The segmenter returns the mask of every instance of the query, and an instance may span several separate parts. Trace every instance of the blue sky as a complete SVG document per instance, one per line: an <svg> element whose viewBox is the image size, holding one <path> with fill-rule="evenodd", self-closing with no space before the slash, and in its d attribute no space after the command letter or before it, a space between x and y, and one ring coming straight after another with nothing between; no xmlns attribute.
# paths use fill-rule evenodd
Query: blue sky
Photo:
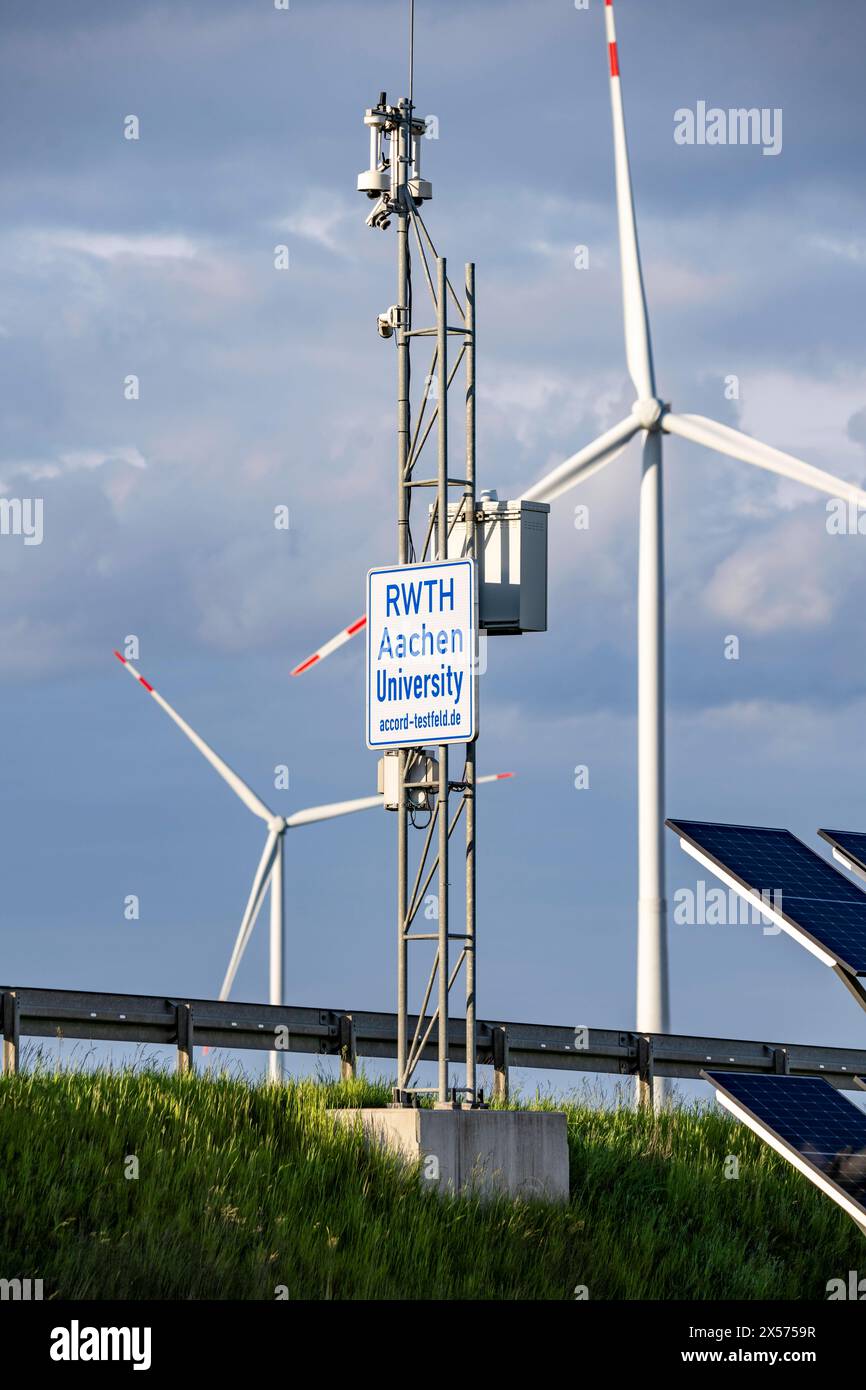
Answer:
<svg viewBox="0 0 866 1390"><path fill-rule="evenodd" d="M141 670L280 812L375 790L375 758L363 745L363 646L352 644L301 681L288 679L293 664L362 609L366 568L393 559L393 347L376 336L375 317L393 301L394 237L367 230L354 178L366 162L364 106L405 86L404 3L217 0L26 5L6 0L0 56L0 359L2 496L44 498L43 545L0 536L3 745L3 977L8 983L215 995L260 850L260 827L110 655L128 633L141 639ZM827 9L802 0L703 5L617 0L617 22L634 183L660 393L675 406L724 420L851 480L866 480L866 262L862 69L866 12L852 0ZM452 265L478 265L480 482L511 496L625 414L633 396L624 363L602 4L418 1L416 101L440 126L425 150L429 228ZM480 1014L624 1028L633 1024L635 935L635 561L638 446L618 461L552 507L549 633L492 643L481 693L482 770L516 769L518 781L487 789L479 812ZM669 814L788 826L814 845L819 824L866 829L861 752L866 700L862 536L827 535L825 498L675 440L666 446ZM378 812L289 834L287 997L328 1007L394 1008L394 822ZM681 1032L857 1044L861 1013L829 972L790 941L751 928L671 926L672 1027ZM783 109L783 152L675 144L674 111L698 103ZM266 997L266 932L258 930L238 978L237 997ZM670 838L667 891L695 883L693 867ZM290 791L273 790L274 764L290 765ZM290 507L290 532L274 531L273 507ZM124 921L123 898L140 896L141 920ZM273 246L285 242L292 268L274 271ZM573 790L575 765L589 765L590 789ZM575 503L590 506L589 530L573 527ZM122 138L127 114L140 117L140 140ZM740 660L723 659L726 635L740 637ZM140 400L123 398L128 373L140 376ZM590 269L574 269L575 245L589 246ZM724 398L729 374L740 378L740 400Z"/></svg>

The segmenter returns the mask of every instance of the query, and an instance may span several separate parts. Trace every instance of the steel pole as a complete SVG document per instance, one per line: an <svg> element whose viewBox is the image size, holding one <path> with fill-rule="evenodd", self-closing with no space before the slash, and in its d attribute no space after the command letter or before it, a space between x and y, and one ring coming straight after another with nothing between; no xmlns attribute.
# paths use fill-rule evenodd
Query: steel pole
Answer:
<svg viewBox="0 0 866 1390"><path fill-rule="evenodd" d="M284 981L284 895L283 872L284 836L280 836L270 878L270 934L269 997L271 1005L282 1005ZM281 1082L284 1078L284 1060L282 1051L273 1050L268 1053L269 1077L272 1082Z"/></svg>
<svg viewBox="0 0 866 1390"><path fill-rule="evenodd" d="M411 105L404 101L399 104L404 117L393 143L397 148L396 192L397 200L397 302L400 321L396 330L397 370L397 560L402 565L409 562L409 509L410 493L407 474L410 444L410 339L407 335L409 327L409 216L406 198L407 157L409 153ZM397 1087L402 1090L406 1083L407 1049L407 959L408 812L405 783L407 760L405 749L398 751L397 871L397 914L398 936L397 985Z"/></svg>
<svg viewBox="0 0 866 1390"><path fill-rule="evenodd" d="M466 883L466 1071L465 1082L468 1096L476 1100L476 1062L477 1052L476 1017L476 742L466 744L466 861L465 865ZM466 481L464 495L464 505L466 513L466 553L476 559L475 486L475 447L476 443L475 418L475 332L476 328L475 297L475 266L471 263L466 265L465 279L466 377ZM477 680L477 670L472 677Z"/></svg>
<svg viewBox="0 0 866 1390"><path fill-rule="evenodd" d="M438 908L438 1096L440 1105L448 1102L448 1031L449 1019L448 886L449 827L448 805L449 789L448 744L440 744L439 749L439 780L438 793L439 815L438 835L439 879ZM447 414L448 371L447 310L447 274L445 257L437 257L437 401L438 475L437 498L437 559L447 559L448 515L448 441Z"/></svg>
<svg viewBox="0 0 866 1390"><path fill-rule="evenodd" d="M662 445L659 431L648 431L644 442L640 494L638 616L638 872L637 1030L642 1033L666 1033L669 1028L667 939L664 870L664 572L662 502Z"/></svg>

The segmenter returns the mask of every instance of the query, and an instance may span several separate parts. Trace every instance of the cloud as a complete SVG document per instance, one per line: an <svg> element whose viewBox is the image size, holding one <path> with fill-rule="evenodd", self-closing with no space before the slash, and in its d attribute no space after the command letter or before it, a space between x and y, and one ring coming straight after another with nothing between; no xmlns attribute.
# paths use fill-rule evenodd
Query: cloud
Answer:
<svg viewBox="0 0 866 1390"><path fill-rule="evenodd" d="M827 236L813 236L810 243L817 250L825 252L830 255L856 265L866 266L866 238L838 238Z"/></svg>
<svg viewBox="0 0 866 1390"><path fill-rule="evenodd" d="M61 452L55 459L11 461L0 465L8 479L19 478L28 478L35 481L56 479L66 474L82 471L90 472L115 464L137 469L146 469L147 463L137 446L129 444L116 446L107 450L89 449L80 449ZM0 492L8 492L11 484L0 480Z"/></svg>
<svg viewBox="0 0 866 1390"><path fill-rule="evenodd" d="M836 604L829 566L818 564L819 532L813 520L792 519L776 529L769 539L750 538L717 565L705 588L704 603L708 613L744 630L762 634L778 632L787 628L799 629L823 626L834 616Z"/></svg>
<svg viewBox="0 0 866 1390"><path fill-rule="evenodd" d="M191 260L202 254L202 247L184 234L163 234L153 233L131 234L109 233L70 229L44 230L38 229L31 234L37 243L49 251L71 252L110 262L123 259L142 260Z"/></svg>
<svg viewBox="0 0 866 1390"><path fill-rule="evenodd" d="M345 257L352 256L345 237L340 234L342 229L357 212L357 206L351 206L348 200L327 189L319 189L308 194L298 208L277 224L279 228L287 230L291 234L320 246L333 254Z"/></svg>
<svg viewBox="0 0 866 1390"><path fill-rule="evenodd" d="M479 389L479 403L495 431L517 441L526 450L558 450L563 457L586 444L627 412L622 406L623 374L618 369L577 373L535 366L532 362L509 363L493 361L488 366ZM544 462L541 456L536 466Z"/></svg>
<svg viewBox="0 0 866 1390"><path fill-rule="evenodd" d="M866 447L866 407L856 412L848 419L847 432L849 439L865 447Z"/></svg>

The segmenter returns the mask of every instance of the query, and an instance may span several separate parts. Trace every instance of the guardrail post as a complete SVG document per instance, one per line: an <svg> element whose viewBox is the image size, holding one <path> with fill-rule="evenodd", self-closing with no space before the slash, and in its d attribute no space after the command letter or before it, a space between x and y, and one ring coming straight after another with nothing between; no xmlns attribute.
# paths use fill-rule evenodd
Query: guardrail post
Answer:
<svg viewBox="0 0 866 1390"><path fill-rule="evenodd" d="M654 1057L652 1036L636 1035L637 1056L638 1100L639 1107L648 1107L651 1111L654 1107Z"/></svg>
<svg viewBox="0 0 866 1390"><path fill-rule="evenodd" d="M338 1038L340 1061L340 1077L341 1081L353 1080L356 1076L357 1062L357 1052L356 1031L354 1021L350 1014L341 1014L338 1019Z"/></svg>
<svg viewBox="0 0 866 1390"><path fill-rule="evenodd" d="M192 1072L194 1068L194 1034L193 1011L190 1003L178 1003L176 1007L177 1035L177 1074L186 1074Z"/></svg>
<svg viewBox="0 0 866 1390"><path fill-rule="evenodd" d="M508 1102L509 1090L509 1051L507 1033L505 1026L496 1026L491 1030L494 1073L494 1084L493 1095L495 1101L503 1103Z"/></svg>
<svg viewBox="0 0 866 1390"><path fill-rule="evenodd" d="M3 1073L9 1075L15 1074L18 1070L20 1038L19 1034L20 1014L17 991L4 991L2 997L3 1066Z"/></svg>

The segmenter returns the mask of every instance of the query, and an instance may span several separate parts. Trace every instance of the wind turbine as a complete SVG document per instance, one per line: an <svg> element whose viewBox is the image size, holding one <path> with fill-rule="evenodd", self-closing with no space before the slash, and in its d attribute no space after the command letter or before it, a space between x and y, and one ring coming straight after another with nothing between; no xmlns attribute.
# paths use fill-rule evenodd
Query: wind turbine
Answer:
<svg viewBox="0 0 866 1390"><path fill-rule="evenodd" d="M287 830L383 805L383 797L378 795L302 809L287 817L275 814L256 794L190 726L119 651L114 653L129 673L153 698L228 784L248 809L265 822L268 828L264 849L255 873L249 897L219 995L220 1000L227 999L267 891L270 887L270 945L269 998L271 1004L283 1004L283 964L285 940L284 881L284 838ZM282 1055L274 1049L269 1054L269 1074L272 1080L279 1080L282 1073Z"/></svg>
<svg viewBox="0 0 866 1390"><path fill-rule="evenodd" d="M670 434L858 504L866 506L866 491L725 425L695 414L675 414L657 393L633 199L614 16L613 0L604 0L614 144L614 156L627 367L637 395L629 415L526 491L524 499L549 502L615 459L635 435L643 434L643 454L639 501L638 626L638 872L637 1031L664 1032L670 1028L664 864L664 578L662 490L662 435Z"/></svg>
<svg viewBox="0 0 866 1390"><path fill-rule="evenodd" d="M666 914L664 894L664 579L662 492L662 437L670 434L866 507L866 491L728 426L699 415L674 413L657 393L635 217L612 0L604 0L614 142L615 171L627 368L638 397L627 416L521 494L525 500L550 502L618 457L635 435L643 435L642 470L639 497L638 634L638 926L636 1023L639 1032L665 1032L670 1028ZM364 628L367 618L361 617L292 670L292 676L301 674Z"/></svg>

